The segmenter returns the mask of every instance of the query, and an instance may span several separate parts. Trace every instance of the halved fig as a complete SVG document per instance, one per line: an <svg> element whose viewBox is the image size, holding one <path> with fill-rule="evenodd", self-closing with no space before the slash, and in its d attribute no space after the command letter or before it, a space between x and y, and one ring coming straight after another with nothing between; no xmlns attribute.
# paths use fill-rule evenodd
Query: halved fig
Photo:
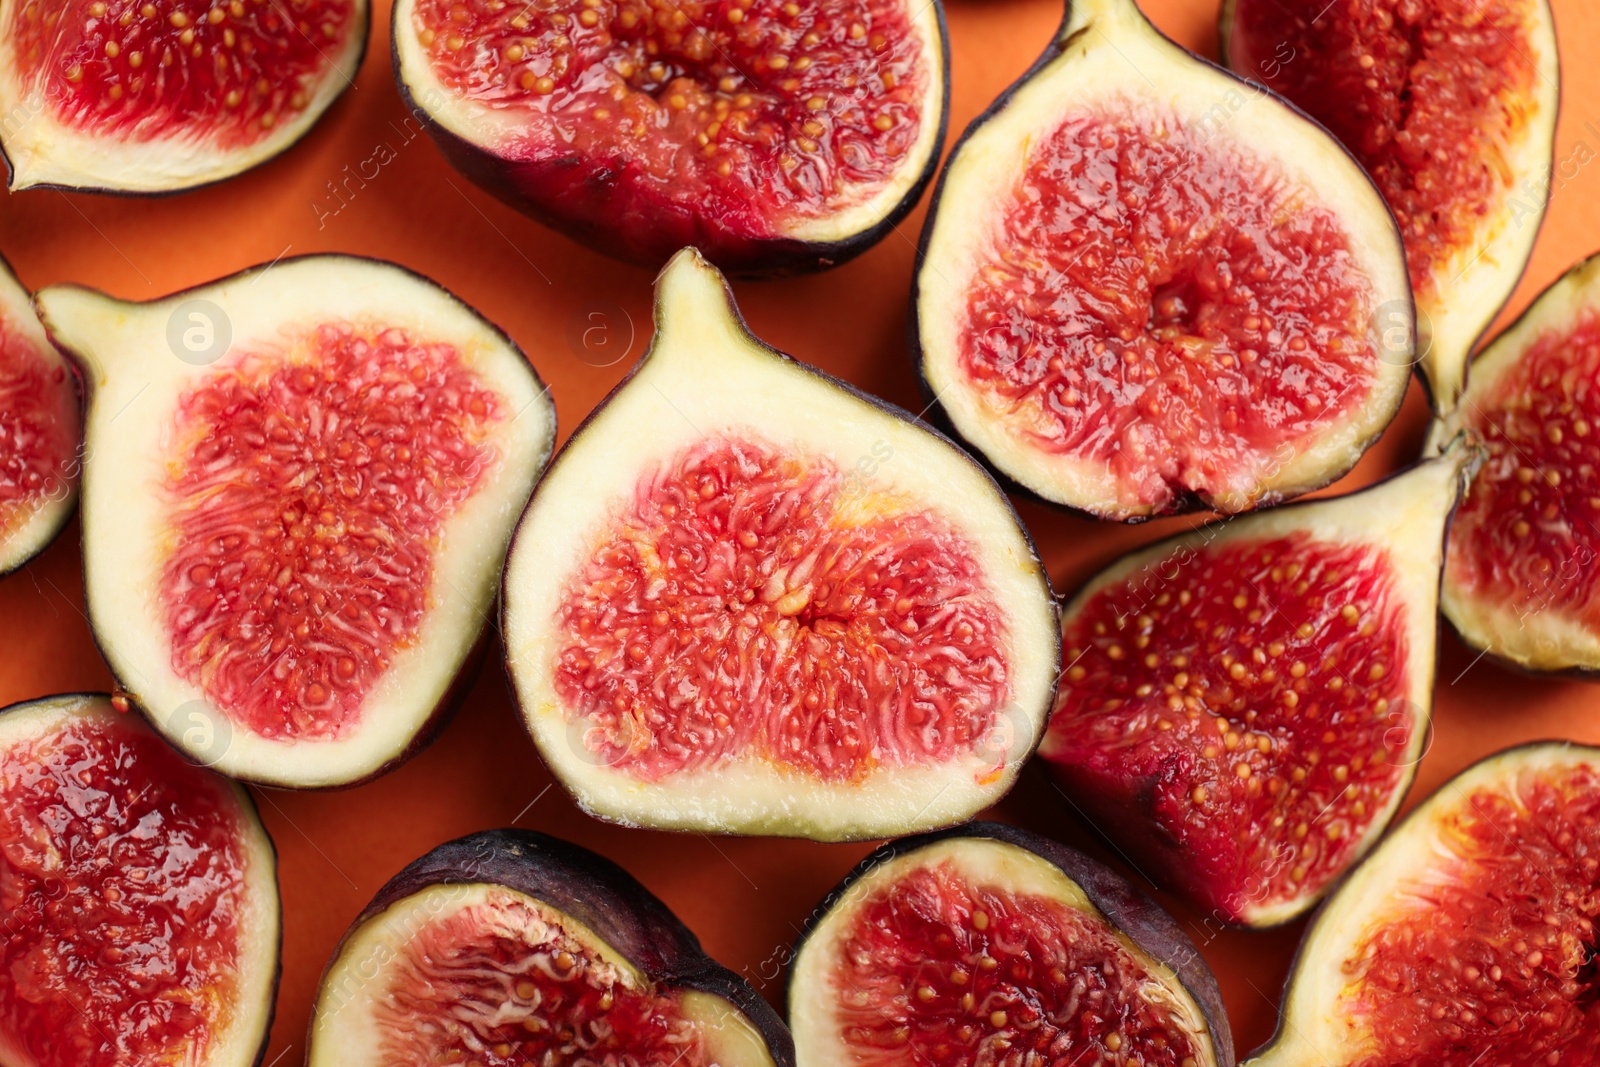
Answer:
<svg viewBox="0 0 1600 1067"><path fill-rule="evenodd" d="M940 156L947 116L947 44L940 0L684 0L557 0L532 6L485 0L399 0L394 6L392 39L398 88L456 168L509 204L605 254L657 268L682 246L693 245L722 269L748 276L822 269L851 258L881 239L917 202Z"/></svg>
<svg viewBox="0 0 1600 1067"><path fill-rule="evenodd" d="M968 129L945 170L925 229L914 287L914 325L923 380L956 431L1006 477L1047 500L1118 521L1199 509L1239 512L1318 488L1347 471L1397 412L1409 379L1414 326L1403 248L1380 195L1338 143L1281 101L1202 61L1160 35L1130 0L1071 0L1057 39L1033 68Z"/></svg>
<svg viewBox="0 0 1600 1067"><path fill-rule="evenodd" d="M1564 742L1544 742L1507 750L1468 768L1417 807L1344 882L1314 918L1286 986L1278 1034L1248 1062L1253 1067L1412 1067L1593 1064L1600 1028L1594 1001L1597 901L1595 889L1600 863L1600 750Z"/></svg>
<svg viewBox="0 0 1600 1067"><path fill-rule="evenodd" d="M35 298L50 336L82 365L88 393L83 519L86 600L94 635L122 690L169 740L193 758L237 778L289 787L329 787L372 778L417 750L442 723L495 599L499 568L510 533L553 444L554 409L531 368L508 338L439 286L391 264L345 256L313 256L270 264L156 301L133 305L78 286L47 287Z"/></svg>
<svg viewBox="0 0 1600 1067"><path fill-rule="evenodd" d="M65 525L77 500L81 416L75 380L69 365L47 337L32 308L29 295L0 258L0 576L13 571L45 548Z"/></svg>
<svg viewBox="0 0 1600 1067"><path fill-rule="evenodd" d="M1118 875L1080 853L1022 830L995 823L976 823L885 845L863 861L824 902L799 943L787 994L798 1067L945 1067L1106 1063L1152 1067L1232 1067L1232 1038L1215 980L1194 945L1170 916Z"/></svg>
<svg viewBox="0 0 1600 1067"><path fill-rule="evenodd" d="M0 710L0 912L5 916L5 937L0 940L0 1063L7 1067L126 1067L130 1065L183 1064L187 1067L248 1067L261 1063L274 1006L279 967L280 920L274 848L245 790L183 760L136 717L117 714L105 696L72 695L46 698Z"/></svg>
<svg viewBox="0 0 1600 1067"><path fill-rule="evenodd" d="M1559 69L1554 25L1545 0L1224 0L1220 32L1225 61L1236 71L1284 95L1327 127L1363 164L1393 210L1403 236L1417 305L1420 364L1437 408L1453 408L1463 387L1469 354L1513 290L1528 260L1550 195L1559 93Z"/></svg>
<svg viewBox="0 0 1600 1067"><path fill-rule="evenodd" d="M1384 830L1409 786L1426 741L1435 665L1438 592L1445 528L1473 452L1460 441L1445 454L1365 491L1210 525L1128 555L1091 579L1063 610L1064 674L1055 712L1040 751L1074 804L1148 872L1221 921L1260 927L1285 922L1309 908Z"/></svg>
<svg viewBox="0 0 1600 1067"><path fill-rule="evenodd" d="M1579 264L1546 290L1521 318L1473 361L1471 379L1457 409L1433 424L1430 441L1435 448L1465 430L1477 437L1487 455L1451 525L1442 596L1444 613L1467 643L1529 670L1600 670L1600 573L1594 565L1600 548L1600 470L1600 260L1597 256Z"/></svg>
<svg viewBox="0 0 1600 1067"><path fill-rule="evenodd" d="M582 806L603 819L653 827L835 839L873 837L959 822L1005 793L1042 729L1054 690L1058 626L1047 578L1019 521L994 483L962 452L906 415L767 347L748 333L722 277L691 248L675 257L657 282L656 339L632 374L567 442L534 495L513 542L504 580L504 632L514 693L544 758Z"/></svg>
<svg viewBox="0 0 1600 1067"><path fill-rule="evenodd" d="M366 48L368 0L295 0L288 4L255 0L0 0L0 140L14 190L43 186L88 191L153 194L175 192L225 179L272 158L299 140L352 82Z"/></svg>
<svg viewBox="0 0 1600 1067"><path fill-rule="evenodd" d="M584 1064L658 1067L793 1067L792 1041L777 1013L745 981L707 956L696 938L663 903L619 867L589 851L538 833L503 829L478 833L442 845L403 870L385 886L352 925L323 975L311 1029L308 1067L414 1067L421 1064L475 1064L481 1067L559 1067Z"/></svg>

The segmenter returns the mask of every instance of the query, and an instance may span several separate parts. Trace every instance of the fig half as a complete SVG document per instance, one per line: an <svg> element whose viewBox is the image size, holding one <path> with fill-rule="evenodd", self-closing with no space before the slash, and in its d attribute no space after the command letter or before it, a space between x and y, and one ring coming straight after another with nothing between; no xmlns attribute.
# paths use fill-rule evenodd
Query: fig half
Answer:
<svg viewBox="0 0 1600 1067"><path fill-rule="evenodd" d="M1320 911L1308 931L1288 980L1278 1033L1248 1062L1251 1067L1411 1067L1468 1067L1473 1064L1561 1065L1593 1063L1597 1035L1593 990L1600 846L1600 750L1563 742L1542 742L1499 753L1463 771L1416 808L1348 878Z"/></svg>
<svg viewBox="0 0 1600 1067"><path fill-rule="evenodd" d="M1149 872L1219 921L1254 926L1281 924L1308 909L1340 874L1372 845L1397 810L1423 752L1431 707L1444 530L1474 452L1459 441L1446 454L1362 492L1220 522L1133 553L1094 576L1063 610L1064 676L1041 752L1074 805Z"/></svg>
<svg viewBox="0 0 1600 1067"><path fill-rule="evenodd" d="M923 380L956 431L1005 476L1046 500L1118 521L1192 510L1244 511L1318 488L1346 472L1397 412L1409 380L1414 322L1402 244L1380 195L1339 144L1283 102L1202 61L1160 35L1130 0L1072 0L1056 40L1036 65L967 130L945 169L923 235L914 288L914 329Z"/></svg>
<svg viewBox="0 0 1600 1067"><path fill-rule="evenodd" d="M559 1067L584 1064L650 1067L793 1067L792 1042L776 1012L744 980L707 957L695 936L653 895L619 867L593 853L542 834L506 829L479 833L440 846L390 880L353 924L323 975L312 1023L308 1067L412 1067L419 1064L476 1064L480 1067Z"/></svg>
<svg viewBox="0 0 1600 1067"><path fill-rule="evenodd" d="M1198 951L1172 918L1115 873L1074 850L1006 825L976 823L888 844L871 854L823 903L800 941L788 988L798 1067L946 1067L1110 1063L1154 1067L1232 1067L1232 1039L1215 980Z"/></svg>
<svg viewBox="0 0 1600 1067"><path fill-rule="evenodd" d="M1559 85L1556 37L1548 0L1224 0L1220 32L1224 56L1233 70L1284 95L1326 126L1362 162L1393 210L1405 242L1410 276L1417 303L1420 364L1437 408L1449 411L1460 395L1471 350L1515 288L1531 253L1551 193Z"/></svg>
<svg viewBox="0 0 1600 1067"><path fill-rule="evenodd" d="M75 378L67 361L49 341L31 306L29 294L18 282L5 261L0 258L0 576L15 570L45 548L65 525L77 500L81 416Z"/></svg>
<svg viewBox="0 0 1600 1067"><path fill-rule="evenodd" d="M1442 599L1444 612L1466 643L1529 670L1600 670L1600 574L1594 565L1600 540L1594 524L1600 515L1600 454L1595 450L1600 428L1600 256L1580 263L1544 292L1522 317L1474 360L1470 382L1456 410L1433 423L1430 440L1434 448L1465 430L1479 439L1487 455L1451 525Z"/></svg>
<svg viewBox="0 0 1600 1067"><path fill-rule="evenodd" d="M605 254L657 268L682 246L693 245L724 270L748 276L822 269L849 259L879 241L918 201L940 156L947 116L948 49L940 0L686 0L558 0L533 6L482 0L397 0L392 23L395 79L449 160L471 179L520 210Z"/></svg>
<svg viewBox="0 0 1600 1067"><path fill-rule="evenodd" d="M170 193L225 179L272 158L299 140L352 82L366 48L368 0L296 0L291 4L250 0L0 0L0 138L14 190L44 186L97 192Z"/></svg>
<svg viewBox="0 0 1600 1067"><path fill-rule="evenodd" d="M498 570L513 524L553 446L554 410L532 369L508 338L443 289L394 265L346 256L314 256L271 264L159 300L134 305L78 287L48 287L35 298L50 336L81 363L88 391L83 537L87 609L95 637L120 685L165 736L193 758L237 778L290 787L343 786L379 774L418 748L449 707L453 684L477 644L496 596Z"/></svg>
<svg viewBox="0 0 1600 1067"><path fill-rule="evenodd" d="M0 907L6 930L0 942L0 1064L4 1067L112 1067L179 1063L193 1067L253 1067L264 1055L278 979L280 928L275 852L245 790L183 760L136 717L118 714L104 696L74 695L42 699L0 710Z"/></svg>
<svg viewBox="0 0 1600 1067"><path fill-rule="evenodd" d="M999 489L965 453L910 418L766 346L749 334L719 273L690 248L674 258L657 282L656 338L630 376L568 441L536 491L515 537L504 581L504 632L514 693L543 756L581 805L603 819L653 827L835 839L882 836L958 822L1002 796L1039 737L1054 689L1058 629L1049 583L1024 530Z"/></svg>

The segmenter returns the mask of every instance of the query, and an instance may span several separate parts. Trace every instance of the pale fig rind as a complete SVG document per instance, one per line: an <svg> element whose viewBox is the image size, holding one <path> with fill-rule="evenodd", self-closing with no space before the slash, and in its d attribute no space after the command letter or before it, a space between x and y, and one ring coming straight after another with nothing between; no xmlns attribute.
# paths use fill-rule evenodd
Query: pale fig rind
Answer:
<svg viewBox="0 0 1600 1067"><path fill-rule="evenodd" d="M657 269L682 247L691 246L732 277L773 278L830 269L860 255L883 239L912 211L932 181L942 155L949 118L949 40L942 0L909 4L914 31L922 36L930 83L923 98L922 131L892 181L861 204L839 207L767 232L755 232L643 190L626 177L629 158L590 159L577 152L526 159L514 159L515 145L495 146L517 131L511 112L460 98L436 76L414 26L415 0L400 0L392 10L390 41L396 86L410 113L418 119L454 168L503 202L577 242L617 260Z"/></svg>
<svg viewBox="0 0 1600 1067"><path fill-rule="evenodd" d="M1534 673L1594 674L1600 671L1600 631L1570 616L1557 605L1539 602L1517 605L1491 593L1475 594L1453 578L1447 561L1441 598L1442 613L1466 644L1510 666ZM1449 414L1437 416L1430 427L1426 452L1437 452L1483 414L1484 407L1532 347L1548 335L1561 334L1583 315L1600 313L1600 256L1591 256L1572 267L1551 285L1510 325L1487 345L1471 364L1471 373L1459 404ZM1567 564L1581 570L1585 564L1579 552ZM1569 470L1556 473L1568 478L1581 478L1581 474ZM1552 581L1563 582L1572 576L1557 574Z"/></svg>
<svg viewBox="0 0 1600 1067"><path fill-rule="evenodd" d="M336 788L371 780L411 757L445 725L480 662L503 555L515 518L554 447L555 411L547 390L513 341L458 298L426 278L384 261L333 254L283 259L147 303L126 303L75 285L41 289L34 301L51 339L78 365L87 400L83 500L85 591L91 631L123 693L179 751L235 779L288 788ZM168 548L169 518L160 489L177 398L231 367L237 355L280 361L295 328L352 322L375 329L399 328L422 340L454 344L466 366L503 403L504 415L491 430L498 457L484 483L448 517L433 552L432 582L416 640L397 648L386 669L363 695L358 725L345 736L330 739L267 736L239 723L196 682L178 672L156 579ZM204 327L214 351L186 352L186 330Z"/></svg>
<svg viewBox="0 0 1600 1067"><path fill-rule="evenodd" d="M1050 865L1084 896L1089 909L1151 966L1151 974L1174 1000L1192 1005L1192 1016L1202 1024L1196 1032L1209 1048L1208 1067L1232 1067L1235 1061L1231 1030L1216 979L1192 940L1170 914L1121 875L1083 853L1052 840L1008 824L980 821L888 842L864 858L816 907L796 943L787 991L790 1019L801 1058L799 1067L816 1067L833 1062L826 1045L826 951L822 947L829 927L846 919L881 874L894 872L896 861L908 861L968 842L995 843L1017 849Z"/></svg>
<svg viewBox="0 0 1600 1067"><path fill-rule="evenodd" d="M1441 278L1441 297L1417 296L1417 350L1419 374L1437 413L1450 413L1462 402L1472 354L1510 298L1528 265L1553 192L1556 167L1556 128L1561 106L1560 65L1554 19L1548 0L1528 0L1530 19L1529 41L1535 63L1535 99L1521 102L1521 114L1528 119L1528 134L1515 147L1505 201L1484 225L1487 230L1472 246L1458 251ZM1236 70L1230 50L1240 0L1223 0L1218 23L1221 63ZM1336 18L1338 13L1322 10L1317 18Z"/></svg>
<svg viewBox="0 0 1600 1067"><path fill-rule="evenodd" d="M1362 831L1350 861L1354 863L1376 844L1400 807L1428 745L1437 657L1438 601L1446 528L1479 454L1463 439L1435 458L1351 494L1305 501L1245 516L1221 520L1130 553L1087 580L1062 608L1063 631L1098 593L1137 577L1144 567L1170 558L1180 565L1196 552L1233 541L1254 542L1308 532L1316 543L1369 545L1382 550L1389 562L1400 602L1405 605L1404 634L1408 651L1406 697L1391 726L1406 728L1406 746L1389 757L1400 772L1388 795ZM1056 742L1048 729L1039 753L1079 815L1101 836L1113 842L1147 873L1220 923L1258 929L1280 926L1310 910L1329 890L1332 878L1284 897L1233 904L1202 874L1187 849L1163 826L1156 807L1155 780L1139 778L1124 782L1113 796L1085 769L1061 763ZM1066 700L1071 682L1063 681L1060 700ZM1233 721L1233 712L1218 710Z"/></svg>
<svg viewBox="0 0 1600 1067"><path fill-rule="evenodd" d="M1492 788L1527 768L1600 767L1600 749L1561 739L1529 742L1495 753L1461 771L1414 807L1361 863L1348 872L1313 916L1298 949L1284 986L1277 1027L1271 1039L1251 1054L1241 1067L1351 1067L1372 1062L1359 1018L1337 1016L1336 1000L1351 986L1343 967L1350 952L1379 919L1396 907L1408 878L1423 876L1451 853L1440 837L1445 822L1474 789ZM1415 995L1426 996L1430 990L1419 987Z"/></svg>
<svg viewBox="0 0 1600 1067"><path fill-rule="evenodd" d="M506 887L580 925L657 987L714 998L734 1014L716 1024L758 1039L766 1054L765 1061L736 1067L794 1067L791 1035L776 1011L738 975L708 957L697 938L664 903L619 866L593 852L545 834L515 828L474 833L439 846L395 875L353 922L332 955L321 981L309 1035L308 1067L342 1067L349 1063L346 1035L339 1033L339 1016L371 999L364 988L382 977L384 961L394 953L379 941L375 946L383 957L357 957L362 930L409 901L442 886L466 892L486 887Z"/></svg>
<svg viewBox="0 0 1600 1067"><path fill-rule="evenodd" d="M226 787L237 807L248 863L246 890L251 910L241 925L246 958L241 965L242 996L224 1032L209 1036L209 1051L197 1067L260 1067L265 1062L282 973L282 919L277 874L278 858L274 841L263 824L251 793L238 783L227 783ZM113 725L124 719L104 693L76 693L45 697L0 708L0 746L42 736L75 721L102 721ZM0 1043L0 1067L34 1067L31 1061Z"/></svg>
<svg viewBox="0 0 1600 1067"><path fill-rule="evenodd" d="M908 415L763 344L749 333L720 274L691 248L675 257L658 279L655 340L640 362L562 446L531 499L511 545L503 581L502 629L514 697L546 763L587 812L608 821L653 828L846 840L865 839L959 823L1004 794L1038 741L1055 687L1060 625L1046 575L1024 527L992 479L958 447ZM608 523L613 502L630 499L643 472L683 448L728 433L748 433L809 455L837 458L865 495L881 490L906 496L968 535L982 565L984 580L1010 624L1006 645L1015 682L1004 712L1003 753L979 752L943 765L880 767L861 781L827 782L747 758L646 783L619 768L600 765L584 745L584 720L569 720L554 684L557 612L569 576L592 555L591 537ZM880 459L864 474L855 457Z"/></svg>
<svg viewBox="0 0 1600 1067"><path fill-rule="evenodd" d="M1382 197L1347 150L1292 104L1191 53L1162 34L1130 0L1069 0L1054 39L1032 66L967 127L954 146L933 193L914 265L909 333L912 359L934 415L1010 489L1053 506L1107 521L1139 522L1159 515L1208 510L1236 513L1273 505L1325 486L1347 472L1399 414L1415 353L1415 308L1398 229ZM1037 138L1080 105L1128 95L1147 97L1172 108L1203 131L1225 128L1253 155L1271 162L1320 202L1334 207L1349 230L1353 254L1373 288L1375 355L1371 393L1346 417L1323 428L1310 439L1258 456L1258 468L1221 491L1199 491L1173 482L1170 501L1157 505L1132 497L1105 465L1070 455L1051 455L1017 435L989 412L958 364L958 315L966 306L969 277L986 238L988 218L973 217L1005 201Z"/></svg>
<svg viewBox="0 0 1600 1067"><path fill-rule="evenodd" d="M0 33L0 139L0 156L5 160L10 191L38 189L131 196L164 196L192 191L230 179L282 156L300 142L353 84L367 52L370 18L370 0L352 0L352 20L342 47L334 54L322 53L327 64L305 108L251 144L225 147L207 140L204 119L194 119L188 128L143 139L128 137L119 132L100 133L75 127L52 114L48 92L22 84L18 72L22 69L11 49L11 32ZM9 30L18 0L0 1L0 27Z"/></svg>

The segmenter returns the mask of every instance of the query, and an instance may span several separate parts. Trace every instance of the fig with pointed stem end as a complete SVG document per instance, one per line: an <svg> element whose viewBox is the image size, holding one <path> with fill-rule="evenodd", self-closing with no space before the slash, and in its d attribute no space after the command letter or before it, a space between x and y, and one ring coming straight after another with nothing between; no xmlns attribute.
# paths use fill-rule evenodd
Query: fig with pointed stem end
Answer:
<svg viewBox="0 0 1600 1067"><path fill-rule="evenodd" d="M1426 743L1434 677L1439 583L1445 525L1477 452L1459 440L1445 454L1361 492L1222 521L1130 554L1091 579L1063 610L1064 673L1057 705L1040 752L1076 808L1151 875L1221 922L1263 927L1284 922L1307 910L1380 835L1404 797Z"/></svg>
<svg viewBox="0 0 1600 1067"><path fill-rule="evenodd" d="M799 1067L899 1067L903 1065L1137 1063L1152 1067L1232 1067L1232 1040L1215 980L1194 945L1171 916L1113 872L1074 850L1021 830L995 823L974 824L886 844L864 860L822 904L800 940L787 994Z"/></svg>
<svg viewBox="0 0 1600 1067"><path fill-rule="evenodd" d="M156 194L177 192L229 178L282 153L301 139L352 82L366 49L368 0L298 0L292 5L245 0L0 0L0 138L13 190L43 187L93 192Z"/></svg>
<svg viewBox="0 0 1600 1067"><path fill-rule="evenodd" d="M748 277L823 269L850 259L885 236L919 199L941 154L948 104L948 53L941 0L686 0L662 5L639 0L558 0L545 4L460 5L449 0L400 0L394 7L392 42L398 88L454 166L502 200L607 255L657 268L681 247L691 244L725 271Z"/></svg>
<svg viewBox="0 0 1600 1067"><path fill-rule="evenodd" d="M237 778L290 787L331 787L372 778L417 750L442 724L475 658L496 595L498 572L513 524L552 448L555 410L535 374L508 338L439 286L390 264L344 256L316 256L273 263L159 300L132 305L77 286L41 290L36 301L50 337L80 362L88 393L83 511L86 598L91 629L121 687L169 740L194 759Z"/></svg>
<svg viewBox="0 0 1600 1067"><path fill-rule="evenodd" d="M1600 439L1600 257L1593 257L1568 271L1474 361L1470 380L1459 407L1433 424L1429 446L1435 449L1463 431L1476 436L1487 455L1451 525L1442 596L1443 611L1467 644L1529 671L1600 671L1600 587L1594 562L1600 540L1600 477L1595 442Z"/></svg>
<svg viewBox="0 0 1600 1067"><path fill-rule="evenodd" d="M81 415L75 377L67 360L51 344L31 307L29 295L0 258L0 577L18 568L49 545L68 520L77 501Z"/></svg>
<svg viewBox="0 0 1600 1067"><path fill-rule="evenodd" d="M1327 484L1347 471L1399 410L1413 359L1413 309L1400 238L1379 194L1339 143L1282 101L1199 59L1160 35L1130 0L1072 0L1056 39L1032 69L969 127L945 168L923 235L914 283L913 338L921 376L951 425L1005 477L1041 498L1103 518L1128 521L1198 509L1238 512L1278 502Z"/></svg>
<svg viewBox="0 0 1600 1067"><path fill-rule="evenodd" d="M183 1064L198 1067L254 1067L263 1061L279 973L280 911L273 845L244 789L181 759L137 718L117 713L104 695L65 695L37 700L0 710L0 898L5 904L0 952L0 1064L4 1067L125 1067L132 1064Z"/></svg>
<svg viewBox="0 0 1600 1067"><path fill-rule="evenodd" d="M1599 1030L1593 1012L1596 871L1600 869L1600 749L1550 740L1500 752L1463 771L1415 808L1344 881L1312 920L1285 988L1279 1031L1246 1067L1469 1067L1473 1064L1581 1064L1591 1062Z"/></svg>
<svg viewBox="0 0 1600 1067"><path fill-rule="evenodd" d="M1420 365L1437 409L1449 412L1459 400L1471 351L1513 291L1529 259L1552 189L1554 143L1560 92L1555 31L1548 0L1225 0L1219 22L1224 59L1237 73L1282 94L1332 131L1361 161L1395 213L1406 247L1410 277L1417 301Z"/></svg>
<svg viewBox="0 0 1600 1067"><path fill-rule="evenodd" d="M478 833L442 845L404 869L382 889L350 928L322 977L310 1034L308 1067L409 1067L422 1063L477 1063L497 1067L519 1064L626 1064L638 1067L793 1067L792 1042L778 1014L742 979L708 957L693 934L658 899L620 868L587 850L535 832L502 830Z"/></svg>
<svg viewBox="0 0 1600 1067"><path fill-rule="evenodd" d="M542 755L582 806L603 819L663 828L837 839L874 837L961 821L1004 794L1038 739L1054 688L1059 633L1048 580L1017 517L997 487L967 455L908 416L765 346L748 332L719 273L691 248L676 256L657 281L656 336L642 361L564 446L537 490L516 533L504 580L504 633L514 694Z"/></svg>

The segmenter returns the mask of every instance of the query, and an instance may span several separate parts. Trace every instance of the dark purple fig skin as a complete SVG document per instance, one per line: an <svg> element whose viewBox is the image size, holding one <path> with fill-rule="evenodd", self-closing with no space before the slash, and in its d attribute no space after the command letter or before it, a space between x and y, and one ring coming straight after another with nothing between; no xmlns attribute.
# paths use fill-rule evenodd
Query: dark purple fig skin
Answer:
<svg viewBox="0 0 1600 1067"><path fill-rule="evenodd" d="M620 866L586 849L545 834L517 829L481 831L446 843L408 865L382 887L331 954L330 964L339 958L345 943L362 924L401 900L439 884L497 884L540 901L582 923L655 982L671 989L709 993L729 1003L760 1033L777 1067L794 1067L793 1043L787 1028L775 1010L739 976L707 955L697 938L666 905Z"/></svg>
<svg viewBox="0 0 1600 1067"><path fill-rule="evenodd" d="M402 79L397 45L399 6L391 17L391 54L396 84L405 106L422 124L453 168L512 208L602 254L629 263L657 270L683 247L694 246L724 273L743 279L774 278L827 270L858 256L884 238L918 203L937 170L947 133L950 89L948 33L942 0L929 0L937 16L942 77L938 133L922 171L900 202L877 224L836 242L809 242L752 232L752 227L724 223L639 191L637 186L617 179L636 167L628 158L592 159L577 155L538 161L510 160L439 125Z"/></svg>
<svg viewBox="0 0 1600 1067"><path fill-rule="evenodd" d="M914 260L907 324L908 351L925 406L925 418L968 451L1009 494L1061 512L1099 522L1118 522L1132 527L1162 517L1208 511L1209 507L1194 491L1177 492L1162 513L1113 519L1047 498L1015 480L960 434L926 376L919 323L920 280L934 228L944 204L945 182L950 168L946 165L935 184ZM1050 43L1027 70L969 123L952 147L948 158L953 161L969 139L1009 104L1014 96L1083 34L1062 37L1073 15L1074 0L1066 0L1062 18ZM1326 130L1314 118L1283 97L1220 66L1216 69L1237 81L1241 89L1264 96L1318 129ZM1195 59L1213 66L1212 62L1179 44L1150 24L1159 36ZM1363 453L1379 438L1401 411L1397 408L1389 421L1359 446ZM1324 481L1295 494L1300 497L1325 487L1347 472L1331 472ZM1278 505L1273 500L1263 499L1235 515ZM1405 298L1414 322L1415 300L1408 279ZM1359 166L1359 161L1330 133L1327 138ZM1398 224L1385 204L1391 227L1398 231Z"/></svg>
<svg viewBox="0 0 1600 1067"><path fill-rule="evenodd" d="M497 616L494 600L485 606L478 634L442 697L405 748L366 776L349 782L324 786L306 786L280 782L267 775L240 775L234 780L255 785L311 792L327 792L353 788L376 780L420 753L439 737L461 707L486 662L491 641L489 622ZM522 349L502 328L432 278L393 262L374 257L340 253L344 258L369 261L392 267L435 286L466 311L482 320L513 352L522 357L537 387L548 395L549 390ZM117 692L144 716L157 734L187 760L194 762L193 756L171 740L158 721L156 711L146 707L127 679L117 678ZM79 386L80 408L85 420L93 389L93 376L80 356L50 336L50 340L67 359ZM156 299L168 299L214 286L271 266L314 256L310 254L252 265L232 274ZM107 663L111 662L101 644L99 629L94 625L93 607L85 606L92 641ZM557 432L555 407L550 408L552 440ZM85 523L82 536L90 535ZM79 567L87 568L85 559Z"/></svg>
<svg viewBox="0 0 1600 1067"><path fill-rule="evenodd" d="M253 1067L262 1067L268 1051L273 1024L275 1020L283 969L282 960L283 926L280 901L280 915L274 945L274 972L267 992L268 1004L259 1046L252 1062ZM253 793L241 784L235 793L240 796L246 820L259 829L261 839L270 854L276 870L279 858L274 840L261 819ZM44 699L78 698L111 701L113 697L107 693L87 691L53 695ZM16 703L0 709L0 715L37 704L37 700ZM152 729L158 737L164 736Z"/></svg>
<svg viewBox="0 0 1600 1067"><path fill-rule="evenodd" d="M1029 851L1060 869L1117 928L1153 958L1170 966L1202 1011L1214 1042L1218 1067L1234 1067L1235 1055L1230 1027L1216 979L1195 945L1169 913L1114 871L1086 855L1050 839L1007 824L977 820L957 827L888 842L864 858L828 895L814 911L794 948L796 957L814 931L859 879L888 861L942 841L956 839L994 840ZM788 994L791 1003L796 992L791 982Z"/></svg>

